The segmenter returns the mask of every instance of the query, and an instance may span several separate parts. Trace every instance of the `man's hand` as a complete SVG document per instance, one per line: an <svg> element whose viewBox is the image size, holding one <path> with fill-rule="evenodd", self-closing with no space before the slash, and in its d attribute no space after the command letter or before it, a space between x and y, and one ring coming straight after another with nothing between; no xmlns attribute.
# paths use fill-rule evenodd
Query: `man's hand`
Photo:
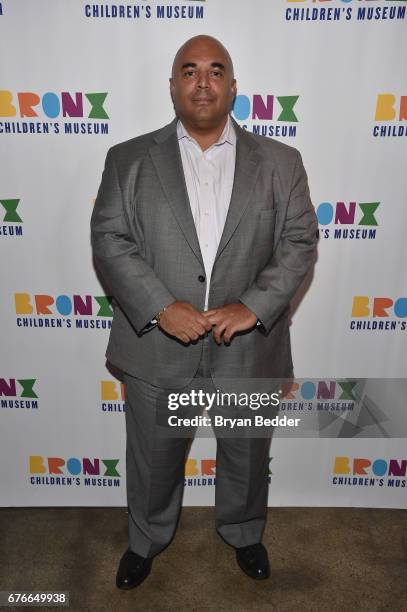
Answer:
<svg viewBox="0 0 407 612"><path fill-rule="evenodd" d="M168 334L180 340L186 344L197 339L206 333L212 330L212 324L202 313L194 308L190 303L181 301L175 301L166 308L162 314L158 323L158 327ZM216 310L211 311L216 313Z"/></svg>
<svg viewBox="0 0 407 612"><path fill-rule="evenodd" d="M220 345L222 341L222 336L225 343L229 343L236 332L240 331L244 331L256 326L257 320L257 316L247 307L241 302L226 305L217 309L208 310L203 313L207 320L213 325L212 331L215 341Z"/></svg>

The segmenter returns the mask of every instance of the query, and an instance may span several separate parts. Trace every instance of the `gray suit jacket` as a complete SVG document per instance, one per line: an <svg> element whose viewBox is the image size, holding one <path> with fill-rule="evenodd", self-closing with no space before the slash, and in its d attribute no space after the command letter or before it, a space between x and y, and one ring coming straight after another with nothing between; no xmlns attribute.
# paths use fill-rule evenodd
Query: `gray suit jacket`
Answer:
<svg viewBox="0 0 407 612"><path fill-rule="evenodd" d="M184 300L203 311L206 283L204 266L188 198L177 137L175 119L163 128L116 145L109 149L91 220L91 241L96 265L114 299L114 313L106 357L117 368L157 386L178 389L190 382L198 367L202 350L202 339L187 346L155 327L145 333L145 328L158 311L175 300ZM296 149L273 139L255 135L244 130L232 119L237 134L235 175L230 206L217 253L210 282L209 309L240 300L256 314L262 325L236 335L229 346L218 346L210 334L210 361L213 380L220 390L230 390L236 380L290 377L293 372L288 321L289 303L314 261L318 224L310 198L307 177L300 154Z"/></svg>

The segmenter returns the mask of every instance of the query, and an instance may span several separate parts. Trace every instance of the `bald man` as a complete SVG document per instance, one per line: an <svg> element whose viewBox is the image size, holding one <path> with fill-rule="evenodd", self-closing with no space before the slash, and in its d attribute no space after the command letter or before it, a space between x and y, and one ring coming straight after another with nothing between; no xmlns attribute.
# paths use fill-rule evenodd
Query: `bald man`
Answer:
<svg viewBox="0 0 407 612"><path fill-rule="evenodd" d="M289 303L313 263L317 239L317 221L309 195L306 173L299 152L290 146L242 130L229 114L237 92L232 61L225 47L213 37L201 35L188 40L175 55L169 87L176 116L169 125L110 148L91 221L91 234L95 263L113 298L114 317L106 354L108 361L123 371L126 397L126 465L129 520L129 546L121 559L116 578L117 588L130 589L140 584L150 573L153 558L168 545L174 535L182 503L185 461L196 427L163 434L169 393L215 392L254 389L253 380L260 380L261 391L274 389L273 381L293 375L288 323ZM271 433L258 437L248 428L232 436L214 429L217 440L216 469L216 529L224 541L235 548L237 564L249 576L260 581L271 575L268 554L261 541L267 516L269 449ZM176 415L197 416L204 409L190 401ZM212 414L234 416L238 407L212 405Z"/></svg>

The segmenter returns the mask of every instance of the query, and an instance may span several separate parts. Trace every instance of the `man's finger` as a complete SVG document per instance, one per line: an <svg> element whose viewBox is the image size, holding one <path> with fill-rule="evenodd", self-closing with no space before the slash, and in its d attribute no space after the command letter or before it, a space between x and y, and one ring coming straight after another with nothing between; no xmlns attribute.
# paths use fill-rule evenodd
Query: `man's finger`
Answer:
<svg viewBox="0 0 407 612"><path fill-rule="evenodd" d="M196 332L193 328L194 327L188 327L188 330L187 328L186 333L189 338L189 339L194 341L200 338L200 334Z"/></svg>
<svg viewBox="0 0 407 612"><path fill-rule="evenodd" d="M199 336L203 336L206 332L207 330L203 326L196 322L192 322L190 326Z"/></svg>
<svg viewBox="0 0 407 612"><path fill-rule="evenodd" d="M224 315L220 312L217 313L212 315L210 315L206 317L207 321L212 325L216 324L220 324L224 319Z"/></svg>
<svg viewBox="0 0 407 612"><path fill-rule="evenodd" d="M183 343L188 344L190 343L190 339L186 333L182 332L180 332L176 337L183 342Z"/></svg>
<svg viewBox="0 0 407 612"><path fill-rule="evenodd" d="M224 343L230 343L233 337L237 330L236 326L232 325L228 325L230 326L227 326L223 335L223 339Z"/></svg>
<svg viewBox="0 0 407 612"><path fill-rule="evenodd" d="M202 314L205 316L210 316L217 313L219 309L211 309L204 311Z"/></svg>
<svg viewBox="0 0 407 612"><path fill-rule="evenodd" d="M217 344L221 344L222 340L222 335L226 327L226 323L222 322L221 324L215 326L212 331L213 335L214 338L217 343Z"/></svg>
<svg viewBox="0 0 407 612"><path fill-rule="evenodd" d="M203 314L202 313L198 313L198 315L195 320L196 323L200 325L207 331L211 331L212 327L212 325L208 319L207 317L203 316Z"/></svg>

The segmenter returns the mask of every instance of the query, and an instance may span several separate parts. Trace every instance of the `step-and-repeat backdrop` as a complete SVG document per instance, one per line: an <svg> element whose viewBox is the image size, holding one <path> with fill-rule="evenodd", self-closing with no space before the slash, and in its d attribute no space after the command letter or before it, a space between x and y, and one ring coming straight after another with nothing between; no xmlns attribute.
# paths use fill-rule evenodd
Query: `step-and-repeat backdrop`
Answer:
<svg viewBox="0 0 407 612"><path fill-rule="evenodd" d="M88 3L83 0L0 0L0 254L1 258L0 469L2 506L126 505L124 388L106 367L104 355L112 319L110 300L99 283L92 263L89 222L108 147L164 125L173 118L168 81L174 53L191 36L205 32L220 39L232 54L239 88L232 115L245 129L299 148L308 174L312 198L320 223L319 259L292 306L291 333L295 373L302 380L283 402L279 411L290 416L314 415L315 428L301 437L276 433L270 451L270 505L406 507L407 458L405 435L407 427L402 380L406 375L407 305L405 255L407 216L407 73L406 0L150 0ZM214 504L216 444L213 439L196 438L186 465L184 505ZM356 379L378 384L362 403L353 404ZM387 389L380 402L375 399L384 385Z"/></svg>

